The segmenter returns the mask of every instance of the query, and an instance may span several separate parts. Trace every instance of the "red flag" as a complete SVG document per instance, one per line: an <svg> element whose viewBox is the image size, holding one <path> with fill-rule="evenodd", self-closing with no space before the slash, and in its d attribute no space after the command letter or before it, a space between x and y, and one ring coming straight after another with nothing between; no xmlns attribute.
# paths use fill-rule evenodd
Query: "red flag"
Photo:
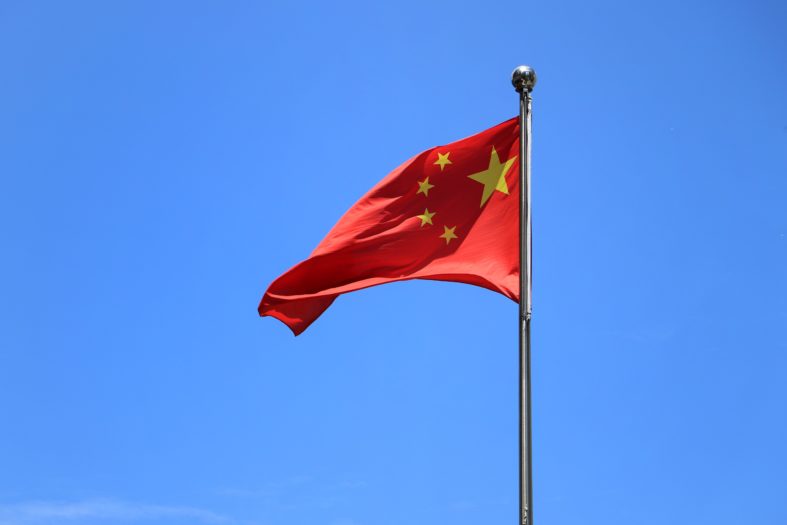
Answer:
<svg viewBox="0 0 787 525"><path fill-rule="evenodd" d="M308 258L275 280L266 291L258 309L260 316L272 316L282 321L298 336L341 294L384 283L413 279L426 279L461 282L479 286L501 293L515 301L519 298L518 121L514 118L468 138L423 152L398 167L360 199L339 221Z"/></svg>

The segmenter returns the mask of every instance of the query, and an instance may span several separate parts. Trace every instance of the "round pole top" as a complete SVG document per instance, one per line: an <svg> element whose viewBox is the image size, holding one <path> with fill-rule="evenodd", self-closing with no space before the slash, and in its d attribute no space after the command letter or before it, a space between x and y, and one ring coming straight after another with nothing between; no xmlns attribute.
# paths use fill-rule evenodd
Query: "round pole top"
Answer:
<svg viewBox="0 0 787 525"><path fill-rule="evenodd" d="M525 65L519 65L512 73L512 84L517 92L523 93L523 91L529 93L533 90L537 79L535 71L532 67Z"/></svg>

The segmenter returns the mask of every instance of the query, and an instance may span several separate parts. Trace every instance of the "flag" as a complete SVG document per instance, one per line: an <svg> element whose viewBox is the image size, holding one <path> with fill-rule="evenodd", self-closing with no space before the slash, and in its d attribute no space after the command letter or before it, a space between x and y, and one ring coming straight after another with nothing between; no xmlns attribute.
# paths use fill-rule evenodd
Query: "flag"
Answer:
<svg viewBox="0 0 787 525"><path fill-rule="evenodd" d="M348 210L307 259L277 278L264 294L258 309L260 315L278 318L298 335L323 313L339 295L380 284L411 279L426 279L469 283L498 292L515 301L519 300L519 232L518 120L513 118L473 136L422 152L395 169Z"/></svg>

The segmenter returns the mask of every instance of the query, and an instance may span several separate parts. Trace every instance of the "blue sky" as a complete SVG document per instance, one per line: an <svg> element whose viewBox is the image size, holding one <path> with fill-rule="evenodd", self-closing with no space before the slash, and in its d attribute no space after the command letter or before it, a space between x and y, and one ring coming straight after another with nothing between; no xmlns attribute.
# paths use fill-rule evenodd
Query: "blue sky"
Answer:
<svg viewBox="0 0 787 525"><path fill-rule="evenodd" d="M532 64L540 76L534 95L534 442L536 522L546 524L787 523L787 381L787 71L784 2L568 2L267 3L263 2L3 2L0 6L0 235L0 525L126 524L361 525L515 523L517 498L517 306L503 297L471 286L423 281L387 285L343 296L300 338L273 319L258 319L255 308L269 281L306 256L350 205L393 168L417 152L477 132L517 114L509 73L518 63Z"/></svg>

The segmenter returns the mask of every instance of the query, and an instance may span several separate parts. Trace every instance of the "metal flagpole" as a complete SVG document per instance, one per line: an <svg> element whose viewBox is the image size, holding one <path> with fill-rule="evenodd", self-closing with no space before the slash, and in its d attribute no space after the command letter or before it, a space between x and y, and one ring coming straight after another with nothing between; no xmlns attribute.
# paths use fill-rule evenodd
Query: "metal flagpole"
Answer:
<svg viewBox="0 0 787 525"><path fill-rule="evenodd" d="M531 202L531 92L536 82L536 75L534 69L528 66L519 66L512 72L512 83L520 96L520 112L519 116L520 138L519 169L520 185L520 233L519 238L520 252L519 351L519 394L519 487L520 491L519 504L520 525L533 525L533 515L531 420L531 324L532 302L532 237Z"/></svg>

